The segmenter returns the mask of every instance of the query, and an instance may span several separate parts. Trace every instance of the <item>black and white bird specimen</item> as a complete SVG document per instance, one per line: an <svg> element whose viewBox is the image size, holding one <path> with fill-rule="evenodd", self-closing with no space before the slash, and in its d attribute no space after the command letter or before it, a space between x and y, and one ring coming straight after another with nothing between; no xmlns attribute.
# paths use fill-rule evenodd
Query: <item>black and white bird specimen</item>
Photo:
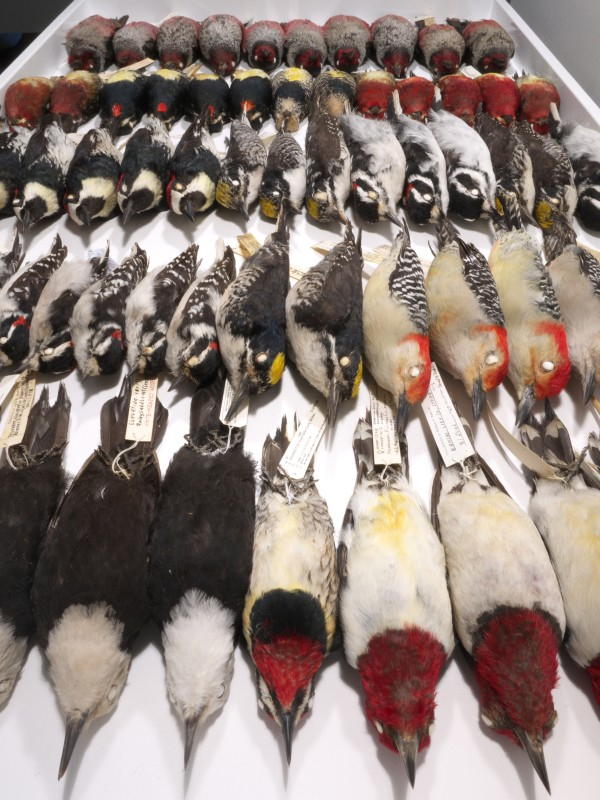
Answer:
<svg viewBox="0 0 600 800"><path fill-rule="evenodd" d="M117 187L120 173L121 153L114 145L107 129L92 129L86 133L76 149L66 176L64 206L70 218L78 225L89 226L94 219L104 220L111 216L117 205Z"/></svg>
<svg viewBox="0 0 600 800"><path fill-rule="evenodd" d="M171 174L166 191L166 198L170 209L177 215L184 214L194 223L196 213L202 213L210 209L215 201L215 194L221 168L217 150L212 137L206 125L208 114L201 117L196 117L181 138L175 150L171 163Z"/></svg>
<svg viewBox="0 0 600 800"><path fill-rule="evenodd" d="M261 210L265 216L274 219L278 219L282 203L286 203L288 209L296 213L301 213L306 191L306 161L303 149L290 133L280 131L269 146L267 161L260 188L259 200Z"/></svg>
<svg viewBox="0 0 600 800"><path fill-rule="evenodd" d="M241 212L247 221L249 217L248 209L258 197L262 178L267 161L267 150L257 133L253 130L244 114L241 119L232 121L230 137L227 152L221 166L221 172L216 190L216 200L223 207Z"/></svg>
<svg viewBox="0 0 600 800"><path fill-rule="evenodd" d="M0 290L5 284L19 268L24 258L23 247L16 224L13 233L12 240L10 249L0 254Z"/></svg>

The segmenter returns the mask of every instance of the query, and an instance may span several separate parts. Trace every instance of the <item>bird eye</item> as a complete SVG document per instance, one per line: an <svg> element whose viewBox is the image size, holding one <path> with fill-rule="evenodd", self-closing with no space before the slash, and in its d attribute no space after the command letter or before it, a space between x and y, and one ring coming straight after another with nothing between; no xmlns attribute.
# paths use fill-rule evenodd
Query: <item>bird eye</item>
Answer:
<svg viewBox="0 0 600 800"><path fill-rule="evenodd" d="M111 686L107 694L107 699L109 703L112 703L115 699L117 695L117 687L118 686L115 685Z"/></svg>
<svg viewBox="0 0 600 800"><path fill-rule="evenodd" d="M240 185L240 181L236 179L237 180L232 180L232 184L234 187L238 187Z"/></svg>
<svg viewBox="0 0 600 800"><path fill-rule="evenodd" d="M550 203L556 206L559 205L559 199L555 197L551 198L549 200Z"/></svg>
<svg viewBox="0 0 600 800"><path fill-rule="evenodd" d="M347 356L343 356L339 361L341 367L347 367L350 363L350 358Z"/></svg>
<svg viewBox="0 0 600 800"><path fill-rule="evenodd" d="M44 348L43 355L47 356L50 355L54 352L54 348L50 347Z"/></svg>
<svg viewBox="0 0 600 800"><path fill-rule="evenodd" d="M422 372L422 368L419 366L415 365L409 369L408 373L411 378L415 378L419 376Z"/></svg>
<svg viewBox="0 0 600 800"><path fill-rule="evenodd" d="M257 355L255 359L256 363L261 364L265 363L266 362L268 358L268 354L265 352L264 352L257 354Z"/></svg>
<svg viewBox="0 0 600 800"><path fill-rule="evenodd" d="M218 690L217 689L216 697L219 698L223 697L223 696L225 692L225 683L221 684Z"/></svg>
<svg viewBox="0 0 600 800"><path fill-rule="evenodd" d="M182 183L178 182L179 183L176 183L174 187L175 191L180 192L182 192L183 191L185 187Z"/></svg>
<svg viewBox="0 0 600 800"><path fill-rule="evenodd" d="M4 336L0 338L0 345L4 345L8 340L7 337Z"/></svg>
<svg viewBox="0 0 600 800"><path fill-rule="evenodd" d="M280 194L281 193L277 190L273 190L272 194L274 195L272 196L278 197Z"/></svg>
<svg viewBox="0 0 600 800"><path fill-rule="evenodd" d="M378 721L377 722L376 720L374 724L376 729L379 734L383 734L383 728L382 724Z"/></svg>
<svg viewBox="0 0 600 800"><path fill-rule="evenodd" d="M494 352L491 352L486 355L485 359L485 363L488 365L493 365L497 363L498 363L499 359L498 355Z"/></svg>
<svg viewBox="0 0 600 800"><path fill-rule="evenodd" d="M484 714L482 712L481 717L481 718L485 725L491 728L494 728L495 726L494 722L488 717Z"/></svg>
<svg viewBox="0 0 600 800"><path fill-rule="evenodd" d="M423 195L423 199L425 202L429 202L432 201L433 198L431 194L428 193Z"/></svg>
<svg viewBox="0 0 600 800"><path fill-rule="evenodd" d="M545 360L547 361L542 362L541 367L544 372L550 372L555 368L555 364L551 361L549 360Z"/></svg>

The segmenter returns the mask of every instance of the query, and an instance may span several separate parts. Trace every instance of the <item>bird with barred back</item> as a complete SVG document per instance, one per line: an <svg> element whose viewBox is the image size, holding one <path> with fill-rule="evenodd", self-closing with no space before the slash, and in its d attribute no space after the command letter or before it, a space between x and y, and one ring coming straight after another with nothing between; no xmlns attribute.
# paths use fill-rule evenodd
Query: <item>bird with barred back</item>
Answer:
<svg viewBox="0 0 600 800"><path fill-rule="evenodd" d="M249 217L249 207L259 196L260 187L267 161L267 149L243 113L241 120L232 120L230 137L226 154L221 166L221 172L216 189L216 200L223 207L240 212L247 221Z"/></svg>
<svg viewBox="0 0 600 800"><path fill-rule="evenodd" d="M9 250L0 253L0 289L4 286L7 281L13 276L20 266L25 256L17 225L14 226L11 245Z"/></svg>
<svg viewBox="0 0 600 800"><path fill-rule="evenodd" d="M259 196L260 208L264 215L273 219L278 218L282 205L286 203L288 210L301 214L306 192L306 162L304 150L291 134L280 130L269 146L267 162L261 183Z"/></svg>
<svg viewBox="0 0 600 800"><path fill-rule="evenodd" d="M310 115L306 136L306 207L309 215L319 222L341 221L346 222L344 206L350 192L351 158L338 119L323 109L315 97Z"/></svg>
<svg viewBox="0 0 600 800"><path fill-rule="evenodd" d="M117 187L120 175L121 153L114 145L107 129L91 129L83 137L76 149L66 175L64 205L69 216L77 225L89 227L94 219L104 220L110 217L117 206Z"/></svg>

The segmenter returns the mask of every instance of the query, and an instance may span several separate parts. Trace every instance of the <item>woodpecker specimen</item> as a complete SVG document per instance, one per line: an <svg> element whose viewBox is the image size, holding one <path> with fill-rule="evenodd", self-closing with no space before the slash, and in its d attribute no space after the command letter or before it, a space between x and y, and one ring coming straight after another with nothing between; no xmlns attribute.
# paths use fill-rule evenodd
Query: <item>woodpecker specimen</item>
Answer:
<svg viewBox="0 0 600 800"><path fill-rule="evenodd" d="M229 85L222 77L209 73L197 73L188 82L188 112L202 116L205 112L208 116L208 128L211 133L221 132L223 124L229 121Z"/></svg>
<svg viewBox="0 0 600 800"><path fill-rule="evenodd" d="M270 115L272 96L271 82L266 72L260 69L251 69L247 70L235 70L230 87L229 98L230 111L233 118L241 119L244 115L254 130L259 130Z"/></svg>
<svg viewBox="0 0 600 800"><path fill-rule="evenodd" d="M164 369L167 346L167 332L176 307L195 276L197 265L197 257L198 245L192 244L182 253L161 269L156 269L139 281L127 299L125 317L126 351L127 362L132 372L137 371L142 377L155 378Z"/></svg>
<svg viewBox="0 0 600 800"><path fill-rule="evenodd" d="M258 68L270 72L282 64L285 33L281 24L274 21L264 20L247 25L244 29L243 40L243 51L251 68Z"/></svg>
<svg viewBox="0 0 600 800"><path fill-rule="evenodd" d="M406 162L403 151L391 125L387 121L366 119L356 114L348 114L340 117L339 122L351 159L351 181L354 206L362 222L374 223L387 219L399 226L400 222L396 214L396 209L401 200L404 187Z"/></svg>
<svg viewBox="0 0 600 800"><path fill-rule="evenodd" d="M492 73L477 76L476 80L481 92L483 110L499 123L508 126L517 118L520 105L520 92L514 79L502 74Z"/></svg>
<svg viewBox="0 0 600 800"><path fill-rule="evenodd" d="M435 87L432 81L419 76L411 75L410 76L397 82L396 87L404 114L414 119L424 122L427 120L435 97Z"/></svg>
<svg viewBox="0 0 600 800"><path fill-rule="evenodd" d="M177 306L167 332L167 343L166 364L167 368L175 378L172 388L182 381L187 380L197 385L205 386L213 380L221 363L221 359L216 327L216 313L227 287L236 276L234 253L230 247L225 248L223 241L220 237L216 245L216 259L209 271L198 276L190 285Z"/></svg>
<svg viewBox="0 0 600 800"><path fill-rule="evenodd" d="M364 62L367 56L367 50L371 41L371 32L368 24L355 16L343 15L338 15L329 18L322 28L326 45L329 63L335 68L347 72L353 72Z"/></svg>
<svg viewBox="0 0 600 800"><path fill-rule="evenodd" d="M289 442L285 416L274 438L268 436L263 447L261 493L257 504L252 573L243 616L244 635L257 673L258 703L282 729L288 765L290 761L293 733L300 719L311 707L314 699L314 680L332 646L336 623L338 580L333 526L326 504L317 489L311 463L303 481L292 481L277 468Z"/></svg>
<svg viewBox="0 0 600 800"><path fill-rule="evenodd" d="M379 385L392 394L397 407L397 432L402 436L412 407L420 403L426 395L431 375L431 362L428 336L430 316L424 285L423 269L417 255L410 245L410 236L405 222L388 255L377 267L367 283L364 293L363 308L363 330L365 363L368 370Z"/></svg>
<svg viewBox="0 0 600 800"><path fill-rule="evenodd" d="M160 24L157 36L156 43L161 68L172 69L183 69L196 60L198 52L198 38L200 31L200 23L187 17L177 15L168 17Z"/></svg>
<svg viewBox="0 0 600 800"><path fill-rule="evenodd" d="M147 76L131 70L118 70L107 77L99 91L101 126L109 128L113 136L130 133L139 123L145 111L145 91Z"/></svg>
<svg viewBox="0 0 600 800"><path fill-rule="evenodd" d="M394 78L389 72L377 70L370 70L358 73L355 75L357 85L356 96L356 112L368 118L384 119L389 99L395 88L396 82Z"/></svg>
<svg viewBox="0 0 600 800"><path fill-rule="evenodd" d="M285 133L281 130L269 146L267 161L260 188L259 196L260 208L264 215L276 220L281 212L282 204L285 204L287 209L297 213L301 213L306 191L306 161L303 149L290 133Z"/></svg>
<svg viewBox="0 0 600 800"><path fill-rule="evenodd" d="M486 259L472 244L463 241L450 221L445 218L438 226L439 251L432 263L425 279L427 298L431 314L429 332L434 360L461 381L472 400L473 418L479 419L485 403L486 393L497 387L510 372L509 355L513 355L501 305L502 297L496 286Z"/></svg>
<svg viewBox="0 0 600 800"><path fill-rule="evenodd" d="M66 176L65 187L64 206L69 216L76 224L89 226L94 219L105 220L111 216L117 205L117 188L120 172L121 153L113 144L109 132L105 129L91 129L86 133L76 149Z"/></svg>
<svg viewBox="0 0 600 800"><path fill-rule="evenodd" d="M173 145L164 124L156 117L147 117L144 126L135 131L127 143L121 164L121 172L117 192L117 201L125 223L135 214L158 208L163 201L170 174L170 163L173 152Z"/></svg>
<svg viewBox="0 0 600 800"><path fill-rule="evenodd" d="M534 212L535 218L545 234L551 233L556 222L561 223L561 217L571 222L577 203L577 191L575 186L573 170L567 154L561 144L548 137L543 137L533 132L527 123L518 122L511 125L511 130L528 150L532 164L532 175L535 189Z"/></svg>
<svg viewBox="0 0 600 800"><path fill-rule="evenodd" d="M131 660L131 649L137 634L149 616L146 587L148 535L160 486L160 472L154 448L166 424L167 412L157 400L151 442L137 442L134 447L124 439L131 391L129 380L125 379L119 396L104 405L101 414L101 445L84 464L50 525L36 572L32 596L37 626L38 641L48 659L50 677L66 722L66 731L59 772L60 779L66 770L81 731L93 721L107 714L115 708L126 680Z"/></svg>
<svg viewBox="0 0 600 800"><path fill-rule="evenodd" d="M555 295L564 321L569 357L574 372L582 384L584 405L589 402L600 380L600 263L588 250L577 245L574 232L570 226L565 225L561 233L560 253L549 263L549 271Z"/></svg>
<svg viewBox="0 0 600 800"><path fill-rule="evenodd" d="M542 399L559 394L568 382L571 372L565 328L550 276L543 264L536 244L525 230L498 231L489 256L489 264L495 280L501 305L505 316L510 356L508 376L517 394L518 406L516 425L520 426L528 418L536 399Z"/></svg>
<svg viewBox="0 0 600 800"><path fill-rule="evenodd" d="M59 373L68 371L75 367L74 348L70 325L70 321L74 307L81 295L90 285L101 277L106 265L105 259L65 261L49 278L42 290L31 321L29 340L29 352L27 368L44 372Z"/></svg>
<svg viewBox="0 0 600 800"><path fill-rule="evenodd" d="M174 455L164 479L153 525L148 576L148 588L152 613L161 629L165 657L167 692L177 714L185 726L185 744L184 763L187 768L196 729L227 702L234 665L234 648L241 633L242 613L251 575L255 514L254 463L243 451L244 429L225 426L219 420L223 380L216 380L209 388L196 390L192 402L190 429L187 444Z"/></svg>
<svg viewBox="0 0 600 800"><path fill-rule="evenodd" d="M434 24L421 27L418 33L417 47L415 53L416 57L432 74L433 78L437 79L443 75L455 73L459 68L463 58L465 47L465 42L462 36L453 26L446 24Z"/></svg>
<svg viewBox="0 0 600 800"><path fill-rule="evenodd" d="M496 179L496 210L505 216L507 228L519 228L521 216L532 217L535 200L535 187L533 179L533 170L531 158L522 140L517 137L510 128L493 118L486 112L480 110L476 117L475 128L486 144L489 150Z"/></svg>
<svg viewBox="0 0 600 800"><path fill-rule="evenodd" d="M34 128L39 124L49 108L53 85L52 81L44 77L25 77L18 80L8 86L4 98L4 112L9 128L19 127Z"/></svg>
<svg viewBox="0 0 600 800"><path fill-rule="evenodd" d="M221 169L216 147L206 125L209 112L205 112L203 117L196 117L181 138L174 152L170 167L171 175L166 191L167 202L171 210L178 215L184 214L194 223L196 214L209 210L214 203L217 183Z"/></svg>
<svg viewBox="0 0 600 800"><path fill-rule="evenodd" d="M20 128L14 131L0 132L0 214L13 214L13 200L18 189L23 157L28 143L32 135L31 131L25 128Z"/></svg>
<svg viewBox="0 0 600 800"><path fill-rule="evenodd" d="M456 27L465 40L465 61L483 73L501 73L506 71L510 60L515 55L515 43L513 39L503 26L494 19L486 19L471 21L452 19L447 19L448 23Z"/></svg>
<svg viewBox="0 0 600 800"><path fill-rule="evenodd" d="M146 58L157 59L158 55L157 45L158 27L145 21L133 21L126 24L114 34L112 43L116 63L118 67L125 67L138 62Z"/></svg>
<svg viewBox="0 0 600 800"><path fill-rule="evenodd" d="M474 79L462 74L441 76L438 83L441 96L442 108L460 118L470 126L473 127L476 113L482 102L482 94L478 83Z"/></svg>
<svg viewBox="0 0 600 800"><path fill-rule="evenodd" d="M307 167L306 207L309 215L319 222L341 221L346 222L344 206L350 192L350 182L351 162L349 150L345 142L338 119L320 107L319 101L315 98L308 123L305 146Z"/></svg>
<svg viewBox="0 0 600 800"><path fill-rule="evenodd" d="M19 235L17 226L15 224L10 250L0 253L0 290L17 270L23 261L24 255L22 244Z"/></svg>
<svg viewBox="0 0 600 800"><path fill-rule="evenodd" d="M449 201L445 158L433 134L428 127L402 113L398 95L394 93L388 104L387 117L403 150L406 162L404 195L403 202L407 215L411 221L419 225L436 222L446 215Z"/></svg>
<svg viewBox="0 0 600 800"><path fill-rule="evenodd" d="M263 246L245 261L237 277L229 284L217 309L216 322L219 347L234 393L228 414L228 420L232 418L246 398L250 395L264 392L280 381L285 365L285 301L289 286L289 237L285 221L285 209L281 210L276 231L268 236Z"/></svg>
<svg viewBox="0 0 600 800"><path fill-rule="evenodd" d="M309 20L303 19L295 19L283 25L285 37L284 41L286 58L286 64L290 67L304 68L313 78L317 76L325 63L327 55L327 49L322 28Z"/></svg>
<svg viewBox="0 0 600 800"><path fill-rule="evenodd" d="M63 246L60 237L56 234L49 253L12 275L0 291L0 367L19 365L29 352L29 336L31 319L43 288L51 275L63 262L67 253L67 248Z"/></svg>
<svg viewBox="0 0 600 800"><path fill-rule="evenodd" d="M135 243L129 255L121 263L84 291L74 307L70 322L70 327L77 365L84 378L91 376L114 374L120 367L125 357L125 309L127 300L132 290L146 274L148 266L147 254Z"/></svg>
<svg viewBox="0 0 600 800"><path fill-rule="evenodd" d="M308 71L302 68L291 67L280 70L271 77L272 95L272 113L277 130L282 130L288 132L296 132L301 122L308 114L313 92L313 79Z"/></svg>
<svg viewBox="0 0 600 800"><path fill-rule="evenodd" d="M468 221L473 221L481 215L488 216L495 204L496 181L489 150L481 136L462 120L446 111L440 110L431 110L429 125L446 159L449 196L449 210L455 212Z"/></svg>
<svg viewBox="0 0 600 800"><path fill-rule="evenodd" d="M521 77L515 76L520 95L520 112L519 119L530 123L535 133L546 135L550 129L551 109L552 102L559 110L560 106L560 97L556 86L549 80L539 76L523 74Z"/></svg>
<svg viewBox="0 0 600 800"><path fill-rule="evenodd" d="M97 74L82 70L76 70L57 78L53 86L49 108L50 113L59 118L63 129L67 132L73 132L81 125L88 121L98 113L100 106L100 91L103 81Z"/></svg>
<svg viewBox="0 0 600 800"><path fill-rule="evenodd" d="M224 14L218 14L207 17L202 23L198 39L201 57L211 69L223 77L231 75L240 62L243 36L243 25L235 16Z"/></svg>
<svg viewBox="0 0 600 800"><path fill-rule="evenodd" d="M303 377L327 399L329 424L333 426L341 401L356 397L361 383L363 367L362 356L362 273L363 261L359 243L355 241L351 225L347 222L344 240L332 248L322 260L308 271L289 291L286 302L287 341L291 357Z"/></svg>
<svg viewBox="0 0 600 800"><path fill-rule="evenodd" d="M356 83L353 77L342 71L334 69L327 69L314 81L313 90L313 106L318 105L329 114L336 117L348 112L355 105L356 93Z"/></svg>
<svg viewBox="0 0 600 800"><path fill-rule="evenodd" d="M96 14L82 20L69 30L66 35L66 45L69 67L73 70L84 70L94 72L102 72L115 61L112 40L115 32L127 22L128 15L117 19L109 19Z"/></svg>
<svg viewBox="0 0 600 800"><path fill-rule="evenodd" d="M434 717L436 685L443 667L454 647L451 607L447 584L444 551L419 499L409 484L406 440L401 438L402 465L374 466L372 429L369 415L357 423L353 442L357 471L357 481L346 512L338 550L338 565L340 576L340 615L346 660L359 673L366 697L365 714L375 728L382 743L402 757L410 783L414 787L417 753L429 746Z"/></svg>
<svg viewBox="0 0 600 800"><path fill-rule="evenodd" d="M379 65L397 78L404 77L413 59L418 34L416 26L404 17L392 14L388 14L379 18L371 24L370 29L372 44L376 61Z"/></svg>
<svg viewBox="0 0 600 800"><path fill-rule="evenodd" d="M591 679L595 700L600 705L600 599L596 590L600 576L600 562L591 555L600 537L600 491L588 485L580 461L573 451L568 432L546 400L546 413L541 425L533 417L521 427L521 437L529 448L556 469L557 480L535 475L535 492L529 503L529 512L544 540L557 575L563 600L567 627L566 646L573 660L586 669Z"/></svg>
<svg viewBox="0 0 600 800"><path fill-rule="evenodd" d="M597 131L575 123L563 124L558 114L558 110L555 106L551 108L552 114L551 129L552 135L558 139L566 151L574 171L574 179L578 197L576 210L579 218L584 225L595 231L600 230L600 135Z"/></svg>
<svg viewBox="0 0 600 800"><path fill-rule="evenodd" d="M75 144L62 129L59 122L49 118L30 138L22 158L22 167L19 178L19 187L13 202L14 213L27 230L45 218L53 216L61 211L67 170L75 151Z"/></svg>
<svg viewBox="0 0 600 800"><path fill-rule="evenodd" d="M550 792L542 745L557 720L551 693L557 682L557 652L565 631L565 616L558 582L543 542L533 522L508 495L485 463L475 455L465 461L446 468L440 463L434 482L432 500L433 520L445 550L455 630L464 647L474 660L475 676L481 692L481 716L484 723L523 747L545 787Z"/></svg>
<svg viewBox="0 0 600 800"><path fill-rule="evenodd" d="M0 548L3 553L0 584L0 708L8 700L25 659L29 641L36 629L30 595L36 566L46 530L63 494L65 479L62 466L62 455L65 446L69 419L70 403L62 383L55 404L51 407L48 401L48 387L44 387L40 398L31 410L22 443L8 447L8 454L0 465Z"/></svg>
<svg viewBox="0 0 600 800"><path fill-rule="evenodd" d="M187 89L188 81L187 76L178 70L162 68L150 74L147 79L145 93L147 113L161 120L168 130L184 115L187 105Z"/></svg>
<svg viewBox="0 0 600 800"><path fill-rule="evenodd" d="M226 156L221 165L221 173L216 190L216 200L223 207L240 212L247 221L249 218L248 207L258 198L260 186L267 161L267 151L262 141L243 115L241 120L233 120L231 124L231 132Z"/></svg>

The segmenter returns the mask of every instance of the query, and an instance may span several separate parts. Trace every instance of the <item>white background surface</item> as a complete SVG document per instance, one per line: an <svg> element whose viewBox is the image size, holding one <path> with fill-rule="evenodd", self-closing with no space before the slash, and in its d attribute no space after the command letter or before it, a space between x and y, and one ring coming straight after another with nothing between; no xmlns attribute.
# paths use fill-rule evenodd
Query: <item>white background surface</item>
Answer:
<svg viewBox="0 0 600 800"><path fill-rule="evenodd" d="M379 745L363 714L361 682L339 654L331 656L317 683L314 708L295 734L291 769L287 769L280 730L257 710L253 672L247 655L238 651L231 695L223 711L199 735L187 774L183 774L183 733L166 697L163 660L156 628L149 624L136 642L130 676L115 714L83 733L63 782L55 781L65 728L39 650L33 648L12 698L0 714L0 797L33 800L81 798L142 798L169 800L183 797L273 799L330 798L400 800L406 796L473 799L532 798L547 796L524 753L503 738L490 733L479 720L479 697L471 669L459 648L442 675L437 697L437 723L429 750L419 756L415 792L411 793L400 758ZM47 251L55 231L60 231L73 257L82 256L88 247L99 247L110 237L113 258L123 259L135 240L148 249L152 268L161 266L195 240L206 267L213 261L216 234L230 242L243 231L241 219L220 209L203 218L196 227L169 213L135 219L126 229L116 219L84 231L62 218L35 229L25 237L28 261ZM544 748L554 798L597 798L600 778L599 720L587 676L561 651L560 683L553 697L560 721ZM600 121L600 112L556 64L524 26L517 30L506 5L477 2L403 4L393 9L410 17L424 12L478 18L492 16L509 25L518 47L514 65L555 75L562 95L564 117ZM343 406L333 434L323 442L316 460L316 475L338 531L355 480L351 441L356 420L367 404L364 386L358 400ZM66 465L73 474L99 442L99 408L119 389L120 377L91 380L82 385L75 374L65 379L73 405ZM275 429L283 413L303 415L316 395L291 368L287 369L280 387L252 402L246 446L258 457L264 436ZM18 75L65 73L64 34L73 22L100 10L96 3L84 2L66 12L38 42L37 53L26 56L5 74L1 92ZM370 22L387 9L375 4L369 16L361 3L328 4L321 15L298 3L265 2L257 7L232 1L219 4L219 10L235 13L243 19L310 17L319 22L340 11L366 16ZM163 376L158 395L170 412L168 431L158 451L163 471L187 432L190 390L168 393L169 377ZM486 419L476 427L477 447L524 507L530 492L521 471L494 442ZM434 444L416 416L408 427L412 479L424 502L428 504L435 459ZM299 216L292 221L291 264L310 265L319 259L309 244L341 237L341 226L320 227ZM580 447L590 430L598 430L598 418L581 406L581 388L573 382L555 405ZM156 1L123 7L114 1L102 3L102 13L158 21L173 9ZM508 389L502 387L490 400L498 416L512 429L516 404ZM388 223L370 228L363 238L366 249L391 241L394 231ZM462 226L466 236L487 252L492 241L483 225ZM273 227L254 210L246 229L261 241ZM188 1L175 9L201 19L216 8ZM427 257L433 230L412 231L419 253ZM468 417L470 404L458 383L447 382ZM0 248L9 244L13 220L1 219ZM58 379L49 378L51 397L55 396ZM600 240L585 236L586 241L600 250Z"/></svg>

